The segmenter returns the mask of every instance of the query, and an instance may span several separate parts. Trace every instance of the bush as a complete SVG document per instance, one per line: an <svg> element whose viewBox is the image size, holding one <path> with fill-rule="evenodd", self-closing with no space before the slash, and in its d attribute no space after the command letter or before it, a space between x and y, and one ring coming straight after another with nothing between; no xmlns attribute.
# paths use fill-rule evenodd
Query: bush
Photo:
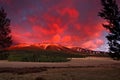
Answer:
<svg viewBox="0 0 120 80"><path fill-rule="evenodd" d="M46 51L40 50L42 51L38 50L40 51L12 51L10 55L8 56L8 60L11 61L16 61L31 62L65 62L70 60L66 58L68 57L59 54L62 54L57 52Z"/></svg>
<svg viewBox="0 0 120 80"><path fill-rule="evenodd" d="M0 60L7 60L7 59L9 55L9 51L0 51Z"/></svg>

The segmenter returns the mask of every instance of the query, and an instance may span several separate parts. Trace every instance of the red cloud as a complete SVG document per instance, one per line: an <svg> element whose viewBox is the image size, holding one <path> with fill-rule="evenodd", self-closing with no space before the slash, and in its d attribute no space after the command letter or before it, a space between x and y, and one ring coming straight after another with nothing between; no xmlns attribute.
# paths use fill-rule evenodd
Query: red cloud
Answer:
<svg viewBox="0 0 120 80"><path fill-rule="evenodd" d="M95 1L91 2L88 6L89 0L62 0L54 2L54 0L38 0L39 3L43 3L40 5L41 4L35 6L33 5L35 1L33 0L27 4L23 4L23 6L19 5L16 4L16 6L15 7L13 3L12 9L13 7L15 8L15 12L13 12L12 17L15 16L13 19L14 20L11 25L12 26L12 30L13 40L19 43L34 43L49 42L58 43L63 45L67 45L78 46L86 48L93 49L97 48L103 44L104 44L102 38L101 40L102 33L104 29L101 25L102 22L95 17L97 17L96 13L97 13L96 7L94 10L92 6L93 6ZM88 4L83 5L84 2ZM32 7L34 6L34 10ZM18 12L16 15L16 11ZM26 3L28 2L26 1L25 1ZM6 1L8 0L4 0ZM78 4L79 2L79 6ZM26 7L27 5L27 9Z"/></svg>
<svg viewBox="0 0 120 80"><path fill-rule="evenodd" d="M86 48L94 50L100 46L104 43L102 40L98 39L97 40L93 40L89 41L86 42L81 45L83 48Z"/></svg>
<svg viewBox="0 0 120 80"><path fill-rule="evenodd" d="M58 10L58 13L60 13L60 15L65 16L63 15L67 15L71 17L72 18L78 18L79 17L79 13L75 8L71 8L65 7L67 8L64 8L60 10Z"/></svg>
<svg viewBox="0 0 120 80"><path fill-rule="evenodd" d="M63 43L71 42L71 36L64 36L62 40Z"/></svg>
<svg viewBox="0 0 120 80"><path fill-rule="evenodd" d="M61 38L60 35L56 34L58 35L54 35L52 41L54 43L56 43L60 42Z"/></svg>

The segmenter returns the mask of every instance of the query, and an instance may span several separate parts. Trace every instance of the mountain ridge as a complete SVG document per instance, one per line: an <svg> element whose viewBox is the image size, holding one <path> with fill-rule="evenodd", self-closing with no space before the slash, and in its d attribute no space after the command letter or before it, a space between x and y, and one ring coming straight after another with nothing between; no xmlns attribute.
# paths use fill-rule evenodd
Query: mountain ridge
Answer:
<svg viewBox="0 0 120 80"><path fill-rule="evenodd" d="M59 44L55 44L51 43L53 44L47 43L43 43L33 44L29 44L23 43L25 44L20 44L9 47L8 50L47 50L58 51L62 51L67 53L80 54L90 56L108 56L108 53L107 52L99 51L95 51L83 48L79 47L74 47L68 48L70 47L63 46Z"/></svg>

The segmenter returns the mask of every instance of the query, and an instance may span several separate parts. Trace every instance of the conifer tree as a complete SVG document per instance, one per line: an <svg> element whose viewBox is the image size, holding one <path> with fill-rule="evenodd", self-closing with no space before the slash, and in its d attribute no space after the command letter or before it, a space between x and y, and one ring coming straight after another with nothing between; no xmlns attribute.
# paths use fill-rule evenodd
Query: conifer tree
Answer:
<svg viewBox="0 0 120 80"><path fill-rule="evenodd" d="M103 27L107 29L109 32L107 36L106 37L108 41L109 49L110 56L115 59L120 59L120 13L119 8L117 4L116 0L101 0L101 5L102 3L103 9L99 12L99 16L106 20L107 24L103 24Z"/></svg>
<svg viewBox="0 0 120 80"><path fill-rule="evenodd" d="M12 45L12 36L10 35L11 31L10 26L9 28L10 24L10 19L7 18L7 14L2 7L1 9L0 7L0 50L1 50L8 47Z"/></svg>

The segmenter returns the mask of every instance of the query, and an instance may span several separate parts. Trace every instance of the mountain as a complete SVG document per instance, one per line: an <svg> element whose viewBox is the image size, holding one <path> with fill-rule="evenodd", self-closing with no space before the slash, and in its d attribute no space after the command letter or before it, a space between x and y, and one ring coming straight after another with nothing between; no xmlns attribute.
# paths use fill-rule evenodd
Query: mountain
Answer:
<svg viewBox="0 0 120 80"><path fill-rule="evenodd" d="M86 49L79 47L73 47L69 48L61 45L60 44L56 44L44 43L30 44L27 44L23 43L25 44L20 44L9 47L8 50L46 50L57 51L61 51L67 53L78 54L88 56L108 56L108 53L106 52L99 51L95 51L87 49Z"/></svg>
<svg viewBox="0 0 120 80"><path fill-rule="evenodd" d="M27 50L25 49L30 50L47 50L60 51L73 52L78 52L76 51L75 51L67 47L63 46L59 44L55 44L43 43L32 44L28 44L22 43L24 44L20 44L9 47L8 50Z"/></svg>
<svg viewBox="0 0 120 80"><path fill-rule="evenodd" d="M77 51L83 54L83 55L92 56L99 56L108 57L109 56L108 52L100 51L95 51L83 48L79 47L72 47L71 49L75 51Z"/></svg>
<svg viewBox="0 0 120 80"><path fill-rule="evenodd" d="M41 50L43 48L36 46L38 45L34 45L34 46L31 44L21 43L23 44L20 44L14 45L6 49L9 50Z"/></svg>

